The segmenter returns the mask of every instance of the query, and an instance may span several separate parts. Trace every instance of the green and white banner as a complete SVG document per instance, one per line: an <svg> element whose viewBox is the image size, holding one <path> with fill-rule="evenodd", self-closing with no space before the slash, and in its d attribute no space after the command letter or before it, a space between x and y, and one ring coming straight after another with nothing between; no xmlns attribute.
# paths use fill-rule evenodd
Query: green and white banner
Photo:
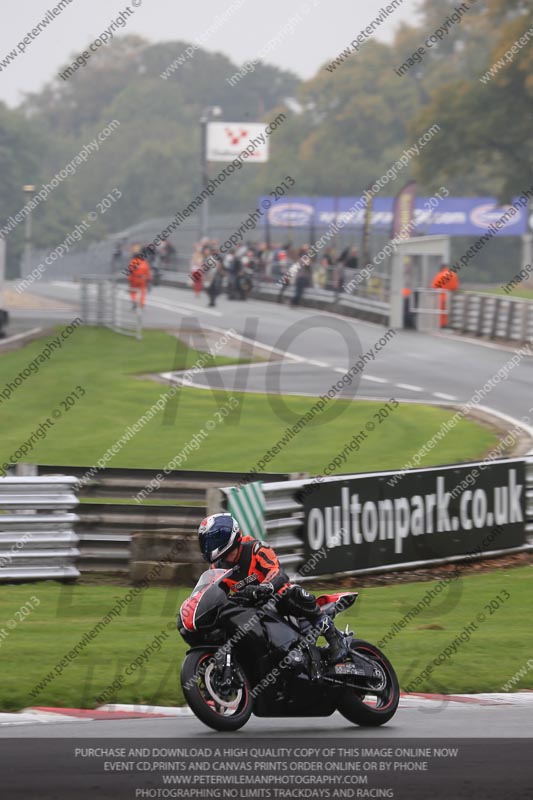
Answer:
<svg viewBox="0 0 533 800"><path fill-rule="evenodd" d="M248 484L239 489L235 488L230 488L228 496L228 510L239 522L243 535L251 536L261 540L265 540L265 501L262 486L262 481L252 483Z"/></svg>

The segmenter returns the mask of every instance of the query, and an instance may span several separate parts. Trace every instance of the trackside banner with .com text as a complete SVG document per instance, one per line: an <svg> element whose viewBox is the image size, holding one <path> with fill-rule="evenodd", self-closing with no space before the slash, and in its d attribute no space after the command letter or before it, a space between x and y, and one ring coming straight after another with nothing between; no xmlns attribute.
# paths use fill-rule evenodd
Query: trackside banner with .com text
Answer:
<svg viewBox="0 0 533 800"><path fill-rule="evenodd" d="M466 198L458 197L448 197L441 200L438 207L430 210L427 205L430 197L417 196L414 205L414 227L417 235L475 236L490 230L494 226L494 237L520 236L528 231L528 195L522 198L514 198L515 207L500 204L495 197ZM365 203L363 197L295 197L291 196L278 201L268 212L268 223L274 227L326 227L341 220L347 227L362 228L365 220ZM375 197L371 214L372 229L389 231L393 220L394 197ZM261 195L259 203L269 198Z"/></svg>
<svg viewBox="0 0 533 800"><path fill-rule="evenodd" d="M337 479L316 485L311 493L302 493L305 514L304 533L306 562L320 550L324 556L315 560L314 575L353 571L376 567L486 552L521 546L525 539L525 469L523 460L513 459L485 464L470 464L406 472L403 483L393 487L387 485L390 472ZM482 475L474 479L475 470Z"/></svg>

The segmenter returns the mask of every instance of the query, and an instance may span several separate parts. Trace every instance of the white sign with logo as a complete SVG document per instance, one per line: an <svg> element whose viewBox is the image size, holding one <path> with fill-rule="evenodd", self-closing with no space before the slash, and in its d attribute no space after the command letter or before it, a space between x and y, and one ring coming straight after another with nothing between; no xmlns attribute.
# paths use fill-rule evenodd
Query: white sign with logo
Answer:
<svg viewBox="0 0 533 800"><path fill-rule="evenodd" d="M259 123L210 122L207 127L207 161L232 161L245 151L249 154L245 157L249 162L263 163L268 161L268 140L265 130L265 124Z"/></svg>

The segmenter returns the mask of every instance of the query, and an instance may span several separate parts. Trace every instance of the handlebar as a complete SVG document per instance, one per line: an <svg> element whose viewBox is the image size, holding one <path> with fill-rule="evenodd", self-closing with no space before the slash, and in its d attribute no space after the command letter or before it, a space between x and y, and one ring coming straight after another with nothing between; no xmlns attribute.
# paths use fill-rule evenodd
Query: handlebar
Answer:
<svg viewBox="0 0 533 800"><path fill-rule="evenodd" d="M272 593L262 593L257 597L253 598L237 592L230 596L229 600L238 605L243 605L249 607L261 606L266 604L270 600L274 599L275 595Z"/></svg>

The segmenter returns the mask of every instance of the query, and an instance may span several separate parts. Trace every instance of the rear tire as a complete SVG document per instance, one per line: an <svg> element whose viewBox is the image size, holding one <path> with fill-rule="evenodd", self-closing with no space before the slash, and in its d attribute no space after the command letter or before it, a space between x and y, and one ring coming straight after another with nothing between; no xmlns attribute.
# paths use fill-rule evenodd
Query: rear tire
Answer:
<svg viewBox="0 0 533 800"><path fill-rule="evenodd" d="M386 680L385 694L378 696L378 705L372 706L365 703L365 694L348 688L338 704L338 711L351 722L360 726L376 727L386 723L393 717L396 712L400 697L400 690L398 680L395 671L388 659L374 644L361 640L354 640L351 644L351 650L357 652L376 661L379 668Z"/></svg>
<svg viewBox="0 0 533 800"><path fill-rule="evenodd" d="M251 715L253 707L253 699L250 692L249 682L244 672L237 662L233 660L233 671L239 687L235 694L233 706L224 706L217 702L218 696L213 692L214 670L214 659L215 651L198 650L190 652L184 660L181 671L181 683L185 698L194 714L206 725L218 731L235 731L241 728L248 720Z"/></svg>

